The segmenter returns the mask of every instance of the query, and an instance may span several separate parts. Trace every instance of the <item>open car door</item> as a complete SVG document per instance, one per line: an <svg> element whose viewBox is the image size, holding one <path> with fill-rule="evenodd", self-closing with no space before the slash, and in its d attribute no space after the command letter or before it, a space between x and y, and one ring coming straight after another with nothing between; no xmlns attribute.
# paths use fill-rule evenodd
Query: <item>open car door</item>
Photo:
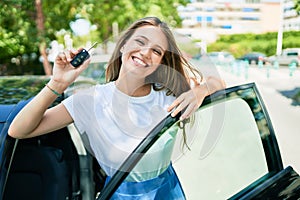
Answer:
<svg viewBox="0 0 300 200"><path fill-rule="evenodd" d="M182 147L182 128L179 122L179 116L173 119L170 115L155 127L128 158L110 180L101 192L97 199L105 200L109 199L123 181L139 164L151 150L152 146L162 140L169 131L177 132L177 136L172 155L172 162L181 183L183 189L188 200L209 199L221 200L226 199L296 199L300 197L300 180L299 175L295 172L291 166L283 167L281 156L273 128L265 106L261 97L254 83L250 83L243 85L237 86L220 91L206 98L191 120L185 128L187 139L187 145Z"/></svg>

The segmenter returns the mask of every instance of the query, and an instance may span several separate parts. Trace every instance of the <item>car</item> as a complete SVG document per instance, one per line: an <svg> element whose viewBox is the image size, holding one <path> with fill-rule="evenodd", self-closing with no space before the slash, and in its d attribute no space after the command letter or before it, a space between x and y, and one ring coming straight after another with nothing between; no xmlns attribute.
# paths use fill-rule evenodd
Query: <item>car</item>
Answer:
<svg viewBox="0 0 300 200"><path fill-rule="evenodd" d="M276 62L278 62L279 65L288 66L292 65L299 66L300 64L300 48L286 48L288 49L284 49L280 55L275 55L268 57L268 61L273 64Z"/></svg>
<svg viewBox="0 0 300 200"><path fill-rule="evenodd" d="M111 56L110 54L94 54L91 56L91 60L89 66L89 67L82 72L81 76L86 77L92 78L93 79L100 83L105 83L105 71L108 63Z"/></svg>
<svg viewBox="0 0 300 200"><path fill-rule="evenodd" d="M11 77L0 77L1 89L0 122L0 193L1 199L7 200L20 199L41 199L45 200L62 199L105 200L109 199L124 179L137 168L142 167L145 162L150 163L152 154L168 140L169 134L176 134L176 140L169 141L174 145L173 153L169 155L184 192L188 200L209 199L229 199L233 200L242 199L300 199L300 176L291 166L283 166L282 158L273 126L262 98L255 83L248 83L230 87L207 96L190 121L185 127L187 138L186 146L182 146L182 123L179 119L180 115L175 117L168 115L153 129L147 135L105 185L106 174L97 163L91 151L88 139L78 133L76 127L71 125L51 133L33 138L20 140L12 138L7 134L7 128L14 117L19 111L44 84L48 79L29 76L30 82L26 82L24 77L15 80ZM77 87L68 90L56 103L57 103L81 88ZM87 87L87 83L83 81L83 87ZM14 101L7 101L7 99L14 99ZM10 84L20 82L16 85ZM75 84L79 87L80 83Z"/></svg>
<svg viewBox="0 0 300 200"><path fill-rule="evenodd" d="M258 52L252 52L248 53L236 59L239 60L248 61L250 65L251 64L259 64L259 60L260 61L264 64L266 63L266 59L267 57L264 53Z"/></svg>
<svg viewBox="0 0 300 200"><path fill-rule="evenodd" d="M213 62L225 63L229 63L229 64L234 62L235 60L234 56L230 53L228 52L222 51L220 52L208 52L207 55L211 60Z"/></svg>

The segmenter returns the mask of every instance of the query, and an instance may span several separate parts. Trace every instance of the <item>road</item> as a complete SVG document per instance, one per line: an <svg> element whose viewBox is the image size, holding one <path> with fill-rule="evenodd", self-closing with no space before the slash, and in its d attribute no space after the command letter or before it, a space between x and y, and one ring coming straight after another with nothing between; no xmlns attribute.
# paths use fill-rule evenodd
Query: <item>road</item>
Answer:
<svg viewBox="0 0 300 200"><path fill-rule="evenodd" d="M284 166L291 165L299 174L300 170L300 161L299 157L300 151L300 133L299 129L300 121L300 105L292 105L292 100L282 95L279 91L286 91L293 90L296 88L300 88L300 69L296 69L291 76L288 67L281 67L278 69L271 67L268 70L266 67L250 66L247 70L243 69L242 70L223 68L225 67L218 66L216 68L220 75L225 81L228 87L250 82L255 82L258 87L262 97L266 106L272 122L278 142L282 157Z"/></svg>

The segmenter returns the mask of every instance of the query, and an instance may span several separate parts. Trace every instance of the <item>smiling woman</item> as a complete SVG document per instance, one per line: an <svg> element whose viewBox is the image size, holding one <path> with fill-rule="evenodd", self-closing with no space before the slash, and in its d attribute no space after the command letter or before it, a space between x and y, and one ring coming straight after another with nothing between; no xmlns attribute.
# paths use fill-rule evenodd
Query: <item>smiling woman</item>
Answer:
<svg viewBox="0 0 300 200"><path fill-rule="evenodd" d="M202 74L190 65L179 50L172 33L167 24L154 17L148 17L136 21L123 33L118 42L106 69L106 84L95 85L83 91L78 92L66 99L60 104L49 109L48 108L57 96L52 90L61 94L88 66L90 59L86 60L81 66L75 68L69 63L82 49L73 50L59 54L56 58L51 79L45 87L21 110L12 123L8 132L10 136L17 138L26 138L33 137L48 133L74 123L80 134L87 137L94 156L107 176L106 184L130 154L152 129L165 117L170 114L174 117L184 120L192 116L207 95L224 88L223 82L218 77L205 77L206 82L202 84L194 81L193 88L190 80L203 80ZM111 199L132 199L137 197L147 199L184 199L185 196L169 158L165 152L172 152L175 136L170 135L168 140L161 144L158 152L153 156L151 164L144 165L148 168L137 172L124 181Z"/></svg>

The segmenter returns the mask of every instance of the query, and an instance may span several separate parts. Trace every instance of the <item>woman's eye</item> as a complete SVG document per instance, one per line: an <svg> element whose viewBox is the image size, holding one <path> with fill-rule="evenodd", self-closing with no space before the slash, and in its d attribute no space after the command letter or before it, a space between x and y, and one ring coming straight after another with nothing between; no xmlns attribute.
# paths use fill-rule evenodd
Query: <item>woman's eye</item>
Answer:
<svg viewBox="0 0 300 200"><path fill-rule="evenodd" d="M162 52L161 51L157 49L153 49L154 53L158 55L162 55Z"/></svg>
<svg viewBox="0 0 300 200"><path fill-rule="evenodd" d="M142 40L137 39L135 40L140 46L141 44L141 46L145 44Z"/></svg>

